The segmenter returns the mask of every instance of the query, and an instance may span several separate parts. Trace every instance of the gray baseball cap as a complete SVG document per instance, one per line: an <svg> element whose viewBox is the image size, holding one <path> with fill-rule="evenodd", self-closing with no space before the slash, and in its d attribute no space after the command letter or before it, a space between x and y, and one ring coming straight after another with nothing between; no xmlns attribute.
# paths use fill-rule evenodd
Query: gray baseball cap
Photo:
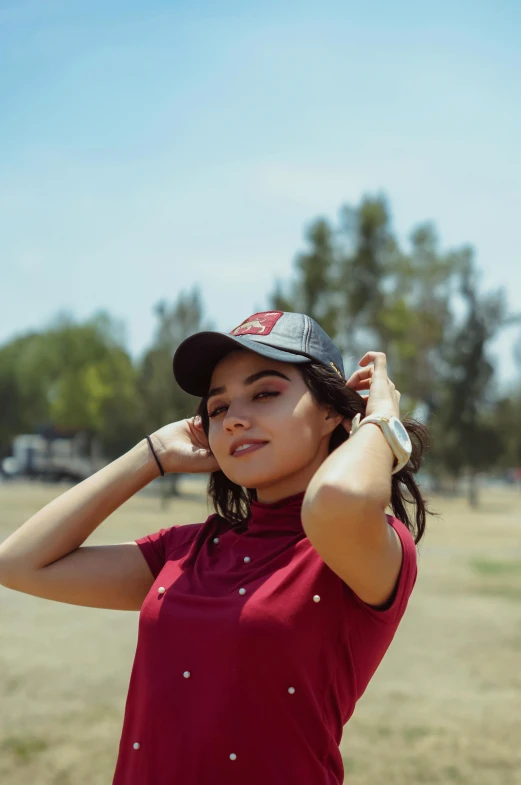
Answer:
<svg viewBox="0 0 521 785"><path fill-rule="evenodd" d="M205 331L190 336L179 345L173 357L173 371L175 379L181 388L192 395L203 397L207 394L214 368L218 361L233 350L246 349L268 358L288 363L307 363L315 361L331 368L344 379L344 368L340 351L326 333L315 320L305 314L279 311L254 313L228 333Z"/></svg>

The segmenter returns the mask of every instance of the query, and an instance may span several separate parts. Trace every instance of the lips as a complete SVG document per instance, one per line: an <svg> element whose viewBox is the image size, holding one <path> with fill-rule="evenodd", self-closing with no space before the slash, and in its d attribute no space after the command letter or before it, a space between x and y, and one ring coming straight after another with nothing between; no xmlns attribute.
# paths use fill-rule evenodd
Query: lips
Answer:
<svg viewBox="0 0 521 785"><path fill-rule="evenodd" d="M235 452L232 453L232 457L240 457L241 455L245 455L255 451L265 446L268 442L263 442L261 443L253 443L248 447L240 449L241 448L236 448Z"/></svg>

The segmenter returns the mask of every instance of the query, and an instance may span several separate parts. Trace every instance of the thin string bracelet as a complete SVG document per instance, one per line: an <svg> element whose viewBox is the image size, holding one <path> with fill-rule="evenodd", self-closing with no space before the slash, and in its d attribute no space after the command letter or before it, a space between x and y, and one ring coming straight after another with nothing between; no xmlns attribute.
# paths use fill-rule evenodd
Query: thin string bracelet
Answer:
<svg viewBox="0 0 521 785"><path fill-rule="evenodd" d="M163 477L165 473L154 450L150 436L146 435L146 439L148 440L152 453L160 470L161 474Z"/></svg>

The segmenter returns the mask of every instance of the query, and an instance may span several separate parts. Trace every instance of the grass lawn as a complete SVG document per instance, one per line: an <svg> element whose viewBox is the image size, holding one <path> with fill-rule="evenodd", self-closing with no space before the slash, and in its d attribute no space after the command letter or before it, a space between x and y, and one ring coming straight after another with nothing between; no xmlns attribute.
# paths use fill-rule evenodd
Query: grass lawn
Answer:
<svg viewBox="0 0 521 785"><path fill-rule="evenodd" d="M441 518L429 518L427 534L419 549L419 577L405 617L389 650L345 730L342 747L348 785L460 784L485 785L517 785L521 780L521 491L495 489L482 491L479 511L470 511L464 499L430 499L431 506L441 513ZM78 607L39 599L0 587L0 783L13 785L109 785L114 770L128 682L136 644L138 614ZM172 524L204 521L209 513L204 497L186 485L191 497L172 501L166 510L150 494L138 494L103 523L87 542L91 544L123 542ZM65 487L30 483L0 485L0 542L49 501L64 492Z"/></svg>

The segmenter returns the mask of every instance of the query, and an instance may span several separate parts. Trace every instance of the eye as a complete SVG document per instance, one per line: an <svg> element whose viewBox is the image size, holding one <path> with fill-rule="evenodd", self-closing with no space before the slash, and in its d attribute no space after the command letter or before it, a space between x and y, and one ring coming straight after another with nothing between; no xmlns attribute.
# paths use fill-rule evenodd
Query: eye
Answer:
<svg viewBox="0 0 521 785"><path fill-rule="evenodd" d="M271 397L279 396L280 392L261 392L254 396L254 400L258 399L262 400ZM211 418L216 416L220 411L227 407L220 406L207 414Z"/></svg>

